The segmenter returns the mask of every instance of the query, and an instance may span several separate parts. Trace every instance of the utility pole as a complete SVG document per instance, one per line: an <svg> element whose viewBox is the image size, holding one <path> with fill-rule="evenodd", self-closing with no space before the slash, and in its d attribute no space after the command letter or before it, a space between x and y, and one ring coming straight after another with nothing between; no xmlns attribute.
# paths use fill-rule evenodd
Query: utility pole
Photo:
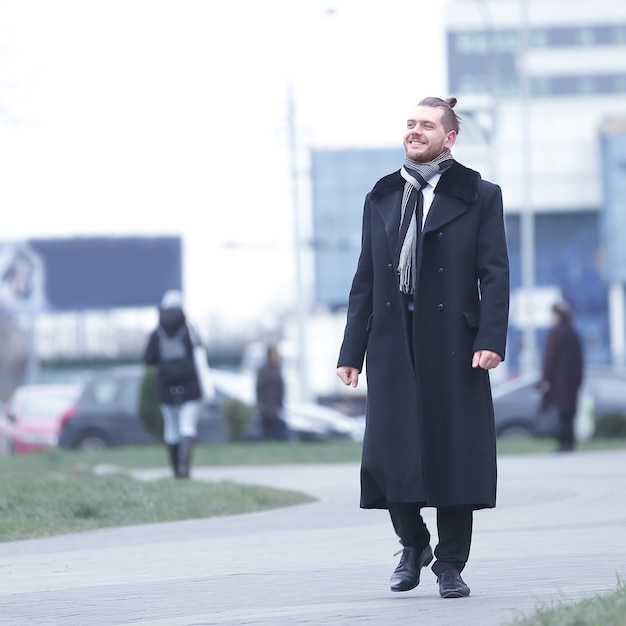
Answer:
<svg viewBox="0 0 626 626"><path fill-rule="evenodd" d="M522 204L520 217L521 221L521 258L522 292L521 305L524 309L522 316L524 323L522 361L522 371L527 372L536 370L539 362L536 341L535 288L535 223L532 199L532 175L531 164L532 136L530 102L531 97L528 56L529 40L529 0L520 0L520 44L518 60L518 70L520 75L521 159Z"/></svg>
<svg viewBox="0 0 626 626"><path fill-rule="evenodd" d="M293 223L293 244L295 287L294 294L296 298L297 351L296 360L297 365L298 395L300 401L310 401L307 366L306 327L306 296L303 277L302 244L302 229L299 196L298 140L297 132L295 104L292 84L289 82L288 91L287 120L290 167L292 199Z"/></svg>

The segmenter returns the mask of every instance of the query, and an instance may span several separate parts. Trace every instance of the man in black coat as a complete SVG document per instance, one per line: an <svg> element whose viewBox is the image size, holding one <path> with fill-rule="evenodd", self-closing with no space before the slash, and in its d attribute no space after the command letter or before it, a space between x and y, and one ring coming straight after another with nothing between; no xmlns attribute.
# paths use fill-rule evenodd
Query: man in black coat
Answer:
<svg viewBox="0 0 626 626"><path fill-rule="evenodd" d="M572 452L575 445L574 418L577 411L578 394L583 378L583 356L580 338L573 326L571 318L571 308L565 300L552 304L552 325L546 337L544 352L542 381L541 385L545 395L545 402L558 408L560 425L558 452Z"/></svg>
<svg viewBox="0 0 626 626"><path fill-rule="evenodd" d="M474 510L496 506L496 449L493 407L488 370L497 367L505 355L509 298L509 268L500 188L454 160L450 151L460 130L453 99L425 98L409 116L404 137L406 158L402 169L380 179L365 199L361 251L350 293L345 332L336 373L345 384L356 388L366 355L368 392L361 472L361 508L387 508L403 547L401 560L390 580L392 591L405 591L418 586L421 568L433 561L429 532L421 516L421 507L437 507L438 539L433 567L442 597L466 597L471 591L460 576L469 556Z"/></svg>

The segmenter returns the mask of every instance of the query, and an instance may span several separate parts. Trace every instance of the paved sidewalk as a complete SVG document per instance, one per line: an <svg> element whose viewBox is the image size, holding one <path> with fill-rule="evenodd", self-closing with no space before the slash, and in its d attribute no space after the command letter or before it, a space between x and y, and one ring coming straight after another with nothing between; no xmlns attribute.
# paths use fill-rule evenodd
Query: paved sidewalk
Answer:
<svg viewBox="0 0 626 626"><path fill-rule="evenodd" d="M300 490L320 498L316 503L243 516L121 528L52 538L0 544L0 622L5 626L107 626L294 625L426 624L430 626L500 626L538 606L614 591L619 576L626 580L626 451L500 458L498 508L476 513L472 556L464 575L473 592L470 598L442 600L432 573L424 569L420 586L409 593L390 593L387 581L399 558L392 555L399 547L385 511L365 511L358 509L358 468L355 464L208 469L195 467L194 478L205 480L227 479ZM426 521L434 531L434 511L426 510ZM138 473L147 479L161 474L160 470Z"/></svg>

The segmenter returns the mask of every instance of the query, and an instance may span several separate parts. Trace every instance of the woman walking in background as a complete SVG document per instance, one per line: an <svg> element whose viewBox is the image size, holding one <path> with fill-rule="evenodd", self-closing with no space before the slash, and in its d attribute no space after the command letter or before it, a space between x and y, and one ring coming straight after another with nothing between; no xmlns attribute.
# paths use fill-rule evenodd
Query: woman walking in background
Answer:
<svg viewBox="0 0 626 626"><path fill-rule="evenodd" d="M201 383L194 360L194 350L197 340L182 307L182 294L178 291L169 291L164 294L159 310L159 325L150 335L144 355L144 362L148 365L154 365L158 367L156 393L164 421L164 441L168 448L174 476L178 478L189 478L191 455L196 436L198 415L202 400L202 390Z"/></svg>

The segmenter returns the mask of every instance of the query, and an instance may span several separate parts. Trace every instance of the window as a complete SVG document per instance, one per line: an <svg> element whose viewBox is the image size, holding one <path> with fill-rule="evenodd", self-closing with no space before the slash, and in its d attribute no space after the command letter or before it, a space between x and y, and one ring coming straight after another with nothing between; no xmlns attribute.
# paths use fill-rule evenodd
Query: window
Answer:
<svg viewBox="0 0 626 626"><path fill-rule="evenodd" d="M612 91L615 93L626 93L626 74L624 75L617 75L612 77Z"/></svg>
<svg viewBox="0 0 626 626"><path fill-rule="evenodd" d="M448 55L449 85L452 91L459 94L483 94L490 93L509 98L519 95L518 56L521 31L515 29L448 32ZM534 48L563 47L580 48L584 46L626 46L626 24L550 28L532 28L529 33L529 45ZM588 74L560 75L530 77L530 92L537 97L622 93L626 92L626 74Z"/></svg>
<svg viewBox="0 0 626 626"><path fill-rule="evenodd" d="M580 28L577 33L578 42L584 46L592 46L596 44L596 36L595 29L591 28Z"/></svg>
<svg viewBox="0 0 626 626"><path fill-rule="evenodd" d="M120 405L126 410L131 413L138 412L141 378L130 378L125 380L120 391Z"/></svg>
<svg viewBox="0 0 626 626"><path fill-rule="evenodd" d="M529 34L529 46L536 48L547 47L550 41L549 36L547 29L533 29Z"/></svg>
<svg viewBox="0 0 626 626"><path fill-rule="evenodd" d="M99 380L94 383L92 391L94 401L97 405L106 406L114 403L119 392L119 383L116 379L104 378L106 379Z"/></svg>
<svg viewBox="0 0 626 626"><path fill-rule="evenodd" d="M626 44L626 26L621 25L610 27L610 33L608 39L608 43L621 44Z"/></svg>
<svg viewBox="0 0 626 626"><path fill-rule="evenodd" d="M582 94L592 94L597 92L595 77L591 76L583 76L578 79L578 92Z"/></svg>
<svg viewBox="0 0 626 626"><path fill-rule="evenodd" d="M491 34L492 50L499 52L503 52L516 53L519 46L519 32L514 30L509 30L505 31L498 31Z"/></svg>
<svg viewBox="0 0 626 626"><path fill-rule="evenodd" d="M455 44L458 52L464 55L481 54L486 54L488 50L488 44L486 34L485 32L478 31L474 32L459 33L455 38Z"/></svg>
<svg viewBox="0 0 626 626"><path fill-rule="evenodd" d="M534 48L557 47L573 47L607 45L626 45L626 24L602 25L578 27L532 28L528 32L529 45ZM486 55L492 53L514 53L518 50L520 43L520 29L511 29L491 30L487 29L480 31L464 31L450 32L448 36L454 43L454 50L460 55Z"/></svg>
<svg viewBox="0 0 626 626"><path fill-rule="evenodd" d="M540 77L538 78L532 78L530 82L530 90L532 95L539 96L543 96L551 94L551 83L550 78L546 77Z"/></svg>
<svg viewBox="0 0 626 626"><path fill-rule="evenodd" d="M531 93L536 97L547 96L572 95L601 94L622 93L626 92L626 74L604 74L600 75L556 76L533 78L531 82Z"/></svg>

